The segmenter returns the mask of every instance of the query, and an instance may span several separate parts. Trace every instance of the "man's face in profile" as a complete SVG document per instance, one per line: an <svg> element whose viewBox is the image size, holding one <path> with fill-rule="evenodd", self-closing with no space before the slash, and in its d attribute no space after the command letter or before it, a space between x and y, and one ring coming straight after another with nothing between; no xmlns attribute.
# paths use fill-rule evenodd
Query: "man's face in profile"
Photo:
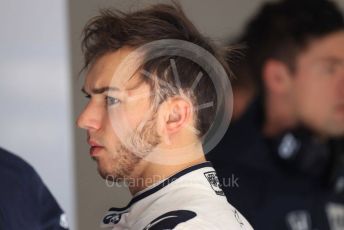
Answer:
<svg viewBox="0 0 344 230"><path fill-rule="evenodd" d="M119 179L128 178L137 170L142 158L139 153L149 153L160 141L157 132L157 127L156 119L152 118L141 127L138 128L139 124L150 109L150 86L146 83L136 84L138 78L134 76L129 82L123 82L121 77L114 75L116 69L124 58L130 53L131 49L122 48L115 52L103 55L93 64L87 74L84 85L83 90L90 99L84 110L80 115L77 122L78 126L87 130L88 142L91 147L90 152L91 157L97 162L99 172L103 178L110 176ZM126 145L122 143L123 139L134 147L135 155L132 149L128 149ZM134 85L137 87L129 87Z"/></svg>
<svg viewBox="0 0 344 230"><path fill-rule="evenodd" d="M311 41L305 51L301 52L296 61L296 69L290 85L290 96L293 102L294 115L301 121L320 134L328 136L339 136L344 135L344 31L340 31L325 36L321 38Z"/></svg>

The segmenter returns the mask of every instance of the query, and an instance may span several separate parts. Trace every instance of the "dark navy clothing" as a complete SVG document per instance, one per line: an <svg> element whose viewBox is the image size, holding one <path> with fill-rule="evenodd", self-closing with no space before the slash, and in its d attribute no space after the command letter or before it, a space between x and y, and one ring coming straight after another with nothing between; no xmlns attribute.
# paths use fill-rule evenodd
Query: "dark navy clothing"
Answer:
<svg viewBox="0 0 344 230"><path fill-rule="evenodd" d="M273 140L264 137L261 131L263 120L263 109L259 100L255 100L249 107L244 115L237 121L230 126L225 136L214 150L206 156L212 162L217 172L227 198L250 222L254 229L261 230L308 230L344 229L344 193L340 192L335 192L334 187L331 183L332 177L333 160L330 156L318 162L317 170L302 170L294 165L284 164L275 154ZM236 177L236 183L230 182ZM336 179L342 179L344 184L344 177Z"/></svg>
<svg viewBox="0 0 344 230"><path fill-rule="evenodd" d="M0 187L0 230L44 230L67 229L60 226L65 226L65 217L61 209L52 195L44 184L41 179L32 167L20 158L0 148L0 179L2 184Z"/></svg>

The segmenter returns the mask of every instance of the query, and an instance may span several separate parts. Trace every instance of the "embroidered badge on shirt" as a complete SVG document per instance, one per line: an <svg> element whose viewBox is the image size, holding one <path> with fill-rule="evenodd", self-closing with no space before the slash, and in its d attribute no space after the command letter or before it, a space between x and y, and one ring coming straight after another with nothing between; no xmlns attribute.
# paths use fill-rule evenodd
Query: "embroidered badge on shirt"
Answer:
<svg viewBox="0 0 344 230"><path fill-rule="evenodd" d="M206 178L210 184L211 188L214 190L217 195L219 195L224 196L224 192L222 191L220 183L215 171L212 171L208 172L204 173L204 174Z"/></svg>

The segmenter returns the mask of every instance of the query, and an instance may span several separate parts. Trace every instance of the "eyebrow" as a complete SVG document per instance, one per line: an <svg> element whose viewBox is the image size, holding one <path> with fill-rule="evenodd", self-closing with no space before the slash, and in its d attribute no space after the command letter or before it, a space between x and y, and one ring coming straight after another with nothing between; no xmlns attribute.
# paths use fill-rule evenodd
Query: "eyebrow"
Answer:
<svg viewBox="0 0 344 230"><path fill-rule="evenodd" d="M319 61L324 61L334 63L341 64L339 63L344 63L344 60L336 57L323 57L316 59Z"/></svg>
<svg viewBox="0 0 344 230"><path fill-rule="evenodd" d="M114 91L120 91L120 89L116 87L102 87L98 88L94 88L90 91L94 94L101 94L105 92ZM87 94L89 94L84 87L80 90L84 93Z"/></svg>

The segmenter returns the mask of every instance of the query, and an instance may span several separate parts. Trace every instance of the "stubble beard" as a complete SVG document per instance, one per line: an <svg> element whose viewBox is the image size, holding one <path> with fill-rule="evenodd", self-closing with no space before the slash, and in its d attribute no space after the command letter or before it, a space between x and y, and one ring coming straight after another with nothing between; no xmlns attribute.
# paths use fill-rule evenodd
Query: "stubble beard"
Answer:
<svg viewBox="0 0 344 230"><path fill-rule="evenodd" d="M111 178L117 182L128 182L128 180L139 177L139 168L140 164L144 158L150 154L157 145L161 142L160 137L157 131L157 120L155 116L151 116L153 117L145 123L142 128L136 127L128 138L125 138L126 142L125 144L121 143L116 150L113 158L111 164L111 171L107 173L100 172L101 175L106 177L106 179Z"/></svg>

